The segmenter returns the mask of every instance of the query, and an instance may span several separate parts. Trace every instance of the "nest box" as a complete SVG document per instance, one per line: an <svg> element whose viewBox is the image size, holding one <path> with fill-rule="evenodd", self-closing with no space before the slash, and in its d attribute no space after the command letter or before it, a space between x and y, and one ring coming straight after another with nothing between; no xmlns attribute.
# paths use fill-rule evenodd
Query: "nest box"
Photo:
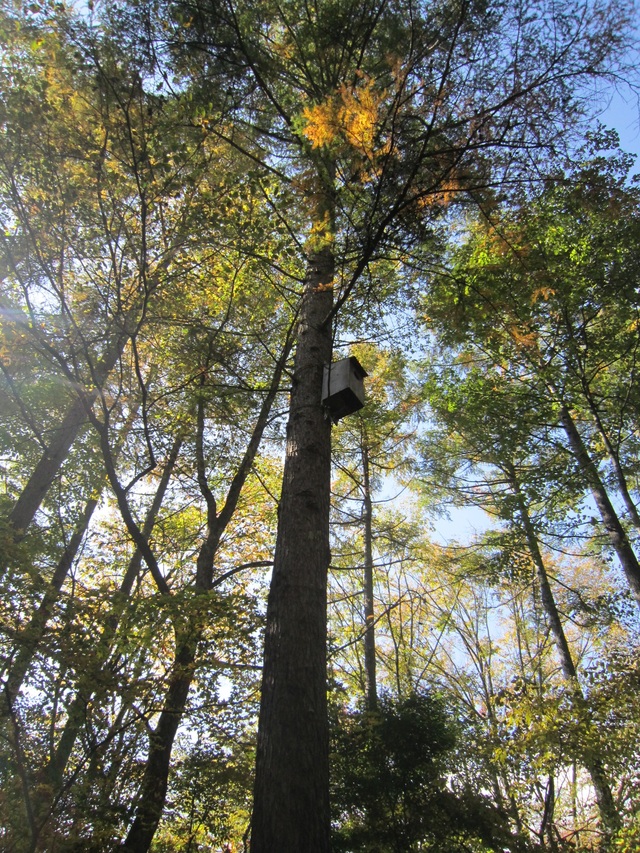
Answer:
<svg viewBox="0 0 640 853"><path fill-rule="evenodd" d="M364 405L364 386L363 379L368 375L355 357L351 356L324 366L322 398L322 403L328 411L333 422L337 423L340 419L361 409Z"/></svg>

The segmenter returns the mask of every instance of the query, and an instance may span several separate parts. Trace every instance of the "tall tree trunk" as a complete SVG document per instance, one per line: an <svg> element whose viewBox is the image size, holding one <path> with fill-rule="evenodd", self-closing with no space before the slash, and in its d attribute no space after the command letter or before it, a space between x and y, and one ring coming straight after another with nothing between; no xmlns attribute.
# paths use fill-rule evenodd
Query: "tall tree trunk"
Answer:
<svg viewBox="0 0 640 853"><path fill-rule="evenodd" d="M365 622L364 649L365 684L367 708L372 711L377 708L376 652L375 637L373 554L372 503L371 495L369 454L365 434L362 452L364 500L363 501L364 551L364 618Z"/></svg>
<svg viewBox="0 0 640 853"><path fill-rule="evenodd" d="M563 405L561 411L561 420L569 441L570 446L590 487L595 503L599 511L610 541L619 559L633 595L640 608L640 565L618 516L610 500L606 489L595 464L591 458L567 407Z"/></svg>
<svg viewBox="0 0 640 853"><path fill-rule="evenodd" d="M586 716L589 721L589 740L593 745L588 756L583 758L583 764L589 775L593 784L601 820L605 831L605 840L620 827L620 817L615 805L610 785L604 768L603 751L600 735L591 719L582 688L577 677L577 672L551 587L536 533L514 466L506 463L504 467L511 488L516 500L529 551L533 561L540 588L541 601L558 653L563 674L570 687L574 703Z"/></svg>
<svg viewBox="0 0 640 853"><path fill-rule="evenodd" d="M330 245L311 255L301 304L287 434L287 442L273 575L268 602L250 853L328 853L330 836L327 698L326 694L327 576L330 559L329 531L331 424L321 405L323 366L331 361L332 345L331 328L327 321L333 302L332 284L335 262Z"/></svg>

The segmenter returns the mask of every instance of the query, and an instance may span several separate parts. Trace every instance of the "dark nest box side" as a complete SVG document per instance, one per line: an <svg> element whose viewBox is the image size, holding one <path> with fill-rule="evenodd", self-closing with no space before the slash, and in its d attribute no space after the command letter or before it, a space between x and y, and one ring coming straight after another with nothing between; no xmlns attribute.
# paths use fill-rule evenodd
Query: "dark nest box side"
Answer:
<svg viewBox="0 0 640 853"><path fill-rule="evenodd" d="M324 366L322 398L322 404L328 411L332 421L336 423L342 418L359 410L364 406L364 378L368 375L355 357L351 356Z"/></svg>

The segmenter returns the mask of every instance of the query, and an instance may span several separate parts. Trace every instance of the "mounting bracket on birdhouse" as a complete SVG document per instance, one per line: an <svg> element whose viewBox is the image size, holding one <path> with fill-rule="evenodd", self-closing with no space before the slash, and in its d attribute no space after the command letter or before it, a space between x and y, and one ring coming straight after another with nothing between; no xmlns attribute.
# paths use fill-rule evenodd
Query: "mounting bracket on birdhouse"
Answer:
<svg viewBox="0 0 640 853"><path fill-rule="evenodd" d="M364 378L368 375L355 356L351 356L324 366L322 397L322 404L334 424L342 418L359 410L364 406Z"/></svg>

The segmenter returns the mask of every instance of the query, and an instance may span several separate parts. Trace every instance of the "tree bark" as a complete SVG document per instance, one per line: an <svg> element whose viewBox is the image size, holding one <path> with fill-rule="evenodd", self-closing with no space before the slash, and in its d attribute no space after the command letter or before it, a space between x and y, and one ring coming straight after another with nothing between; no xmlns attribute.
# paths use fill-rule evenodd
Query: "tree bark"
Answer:
<svg viewBox="0 0 640 853"><path fill-rule="evenodd" d="M138 794L135 819L121 848L130 853L144 853L148 850L160 820L165 803L173 742L183 715L193 675L200 633L194 626L195 620L189 619L189 625L183 636L176 631L176 643L177 651L172 675L158 723L150 738L149 751L144 773Z"/></svg>
<svg viewBox="0 0 640 853"><path fill-rule="evenodd" d="M329 531L331 424L321 404L323 366L331 361L332 343L330 326L327 320L333 303L332 284L335 263L331 246L325 246L310 257L301 307L287 433L287 442L273 575L268 602L250 853L329 853L330 836L327 697L326 693L327 575L330 561Z"/></svg>
<svg viewBox="0 0 640 853"><path fill-rule="evenodd" d="M570 446L589 485L596 505L599 511L610 541L618 557L630 587L631 591L640 607L640 565L618 516L611 502L596 466L591 458L567 407L563 405L561 411L561 420L569 441Z"/></svg>
<svg viewBox="0 0 640 853"><path fill-rule="evenodd" d="M539 546L538 538L525 501L515 469L511 464L504 464L510 487L516 499L518 511L526 539L529 552L533 562L540 587L541 602L553 637L560 660L561 669L565 678L572 683L576 680L577 674L575 666L561 620L549 582L547 573Z"/></svg>

